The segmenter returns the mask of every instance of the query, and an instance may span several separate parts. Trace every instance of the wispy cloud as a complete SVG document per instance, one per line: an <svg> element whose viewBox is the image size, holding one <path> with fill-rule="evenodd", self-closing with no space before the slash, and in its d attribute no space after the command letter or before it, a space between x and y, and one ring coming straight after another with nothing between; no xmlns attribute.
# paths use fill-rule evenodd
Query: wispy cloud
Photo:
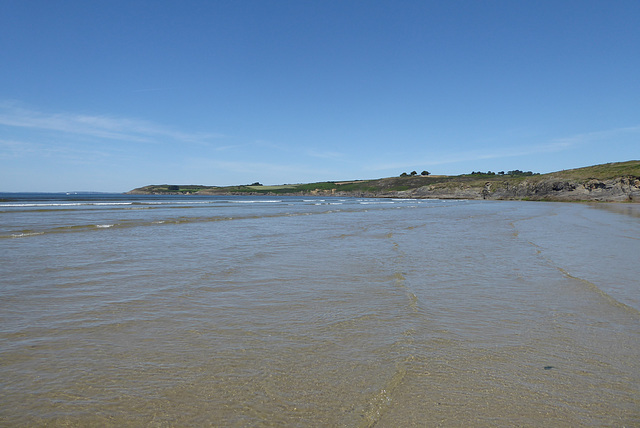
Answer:
<svg viewBox="0 0 640 428"><path fill-rule="evenodd" d="M152 92L165 91L174 88L164 87L160 87L158 88L150 88L138 89L131 91L135 93L144 92Z"/></svg>
<svg viewBox="0 0 640 428"><path fill-rule="evenodd" d="M255 140L252 144L253 146L281 152L289 153L293 151L291 148L282 144L271 142L273 141L261 140Z"/></svg>
<svg viewBox="0 0 640 428"><path fill-rule="evenodd" d="M574 149L580 146L600 141L607 141L627 135L640 134L640 125L631 127L619 128L608 130L577 134L572 136L555 138L546 143L524 146L509 147L498 149L493 149L489 151L480 149L463 151L458 153L436 155L425 158L415 158L405 162L383 163L373 166L371 170L382 170L412 167L416 165L433 166L478 160L499 159L560 152Z"/></svg>
<svg viewBox="0 0 640 428"><path fill-rule="evenodd" d="M208 133L192 133L173 130L152 122L136 119L114 117L103 115L89 115L70 113L49 113L28 109L11 102L1 102L0 107L0 125L44 131L54 131L69 134L124 141L152 143L162 139L167 139L181 142L196 143L207 143L214 139L224 137L220 134Z"/></svg>
<svg viewBox="0 0 640 428"><path fill-rule="evenodd" d="M218 180L223 179L218 184L226 184L230 185L250 181L258 180L263 183L274 184L280 184L296 182L304 182L308 180L315 180L319 177L329 177L326 179L333 179L343 173L310 163L266 162L246 160L236 160L201 158L191 158L184 161L191 171L218 171L223 173L218 175Z"/></svg>
<svg viewBox="0 0 640 428"><path fill-rule="evenodd" d="M53 158L77 164L93 164L97 161L103 161L114 156L114 152L110 151L90 148L76 147L64 143L55 145L14 140L0 139L0 160L10 160L22 158L36 159L37 158ZM121 160L127 154L118 153L118 156Z"/></svg>
<svg viewBox="0 0 640 428"><path fill-rule="evenodd" d="M263 162L241 161L233 161L219 160L198 158L196 159L191 159L191 163L199 168L208 168L236 173L246 174L279 173L299 173L307 171L306 167L299 165L289 165Z"/></svg>
<svg viewBox="0 0 640 428"><path fill-rule="evenodd" d="M632 126L630 127L616 128L609 130L599 131L577 134L572 136L559 138L554 139L552 142L558 144L564 144L569 146L584 144L597 141L608 140L623 137L621 136L637 134L640 135L640 126Z"/></svg>
<svg viewBox="0 0 640 428"><path fill-rule="evenodd" d="M488 151L482 150L470 150L448 154L433 155L426 158L413 158L406 162L383 163L377 165L372 168L374 170L381 170L414 167L416 165L433 166L478 160L498 159L523 156L544 153L557 152L568 148L568 144L564 143L560 143L531 147L519 147Z"/></svg>
<svg viewBox="0 0 640 428"><path fill-rule="evenodd" d="M343 153L330 151L322 151L324 152L313 150L308 150L307 155L317 158L335 160L341 160L345 157Z"/></svg>
<svg viewBox="0 0 640 428"><path fill-rule="evenodd" d="M31 143L14 140L10 140L0 139L0 159L7 159L16 158L41 152L41 146Z"/></svg>

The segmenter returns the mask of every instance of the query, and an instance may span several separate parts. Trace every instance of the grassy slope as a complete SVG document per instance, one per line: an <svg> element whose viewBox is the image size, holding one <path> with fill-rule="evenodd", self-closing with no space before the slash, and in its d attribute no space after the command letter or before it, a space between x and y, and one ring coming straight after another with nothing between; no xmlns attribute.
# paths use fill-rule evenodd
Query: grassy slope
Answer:
<svg viewBox="0 0 640 428"><path fill-rule="evenodd" d="M636 161L631 161L603 164L582 168L567 170L546 174L549 178L553 178L575 180L584 180L597 179L602 180L613 179L619 177L627 176L640 177L640 161L634 160Z"/></svg>
<svg viewBox="0 0 640 428"><path fill-rule="evenodd" d="M583 183L592 179L605 180L629 176L640 178L640 160L603 164L582 168L560 171L548 174L529 176L488 175L482 174L451 176L424 176L392 177L373 180L360 180L345 182L324 182L301 184L291 184L275 186L232 186L224 187L193 185L151 185L136 189L131 192L144 193L192 193L199 192L203 194L244 193L271 194L312 193L317 191L328 192L381 193L413 189L425 186L435 186L440 188L457 187L483 187L487 181L505 184L516 184L524 180L532 182L550 180L574 181Z"/></svg>

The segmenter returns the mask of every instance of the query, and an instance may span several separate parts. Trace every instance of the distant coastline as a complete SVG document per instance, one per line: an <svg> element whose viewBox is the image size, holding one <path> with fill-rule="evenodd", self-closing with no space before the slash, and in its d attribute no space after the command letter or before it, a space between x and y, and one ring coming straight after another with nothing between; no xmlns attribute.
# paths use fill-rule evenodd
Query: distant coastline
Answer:
<svg viewBox="0 0 640 428"><path fill-rule="evenodd" d="M325 182L271 186L264 186L259 183L235 186L173 185L150 185L130 190L127 194L238 195L280 195L407 198L515 200L562 201L640 202L640 160L631 161L610 163L543 174L530 174L476 173L453 176L429 175L408 175L370 180L332 181Z"/></svg>

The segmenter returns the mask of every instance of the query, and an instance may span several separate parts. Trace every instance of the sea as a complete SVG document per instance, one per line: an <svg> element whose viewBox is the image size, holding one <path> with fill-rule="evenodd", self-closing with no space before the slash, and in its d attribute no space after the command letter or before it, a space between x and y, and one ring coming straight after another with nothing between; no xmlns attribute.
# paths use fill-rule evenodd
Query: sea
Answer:
<svg viewBox="0 0 640 428"><path fill-rule="evenodd" d="M430 200L284 196L236 196L0 193L0 426L165 427L513 427L640 426L640 205L458 200Z"/></svg>

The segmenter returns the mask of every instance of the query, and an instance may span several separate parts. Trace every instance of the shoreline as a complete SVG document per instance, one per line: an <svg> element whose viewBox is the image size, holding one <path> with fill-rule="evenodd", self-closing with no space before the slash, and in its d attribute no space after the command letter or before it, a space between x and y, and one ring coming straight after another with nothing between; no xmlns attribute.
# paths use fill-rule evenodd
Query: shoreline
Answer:
<svg viewBox="0 0 640 428"><path fill-rule="evenodd" d="M628 161L593 166L545 174L523 173L514 174L474 173L455 176L430 175L392 177L370 180L333 181L312 183L265 186L257 182L250 185L227 186L179 185L149 185L131 190L128 194L222 195L315 196L362 197L431 199L506 200L586 202L640 202L640 161Z"/></svg>
<svg viewBox="0 0 640 428"><path fill-rule="evenodd" d="M404 192L378 193L356 192L294 192L286 193L264 192L196 192L192 193L170 192L141 192L131 191L123 194L134 195L155 195L178 196L253 196L276 197L294 196L303 197L329 197L362 198L403 199L428 200L481 200L504 201L547 202L595 203L626 204L640 204L640 194L611 196L599 194L590 198L568 197L560 195L553 195L530 197L496 197L479 195L475 196L452 194L427 195L421 194L408 194Z"/></svg>

